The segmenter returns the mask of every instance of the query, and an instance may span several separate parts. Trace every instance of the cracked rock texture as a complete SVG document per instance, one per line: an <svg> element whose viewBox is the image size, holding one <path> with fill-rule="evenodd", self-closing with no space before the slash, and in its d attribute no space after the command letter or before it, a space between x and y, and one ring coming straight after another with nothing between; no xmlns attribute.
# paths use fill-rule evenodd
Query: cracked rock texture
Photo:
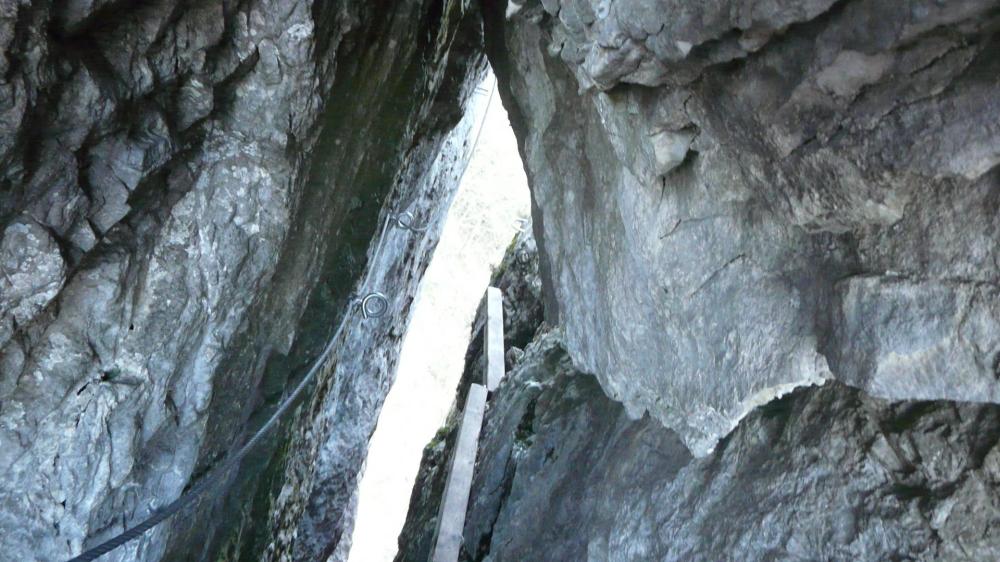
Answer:
<svg viewBox="0 0 1000 562"><path fill-rule="evenodd" d="M440 223L468 151L474 113L462 119L464 105L484 70L480 26L475 7L461 0L349 1L51 1L0 1L0 531L3 560L59 561L112 536L177 497L259 427L330 339L342 317L351 324L305 400L214 494L102 560L320 560L337 550L349 521L357 471L394 367L412 296L436 241ZM373 290L389 295L387 316L362 322L352 295ZM391 216L409 210L427 232L382 227Z"/></svg>
<svg viewBox="0 0 1000 562"><path fill-rule="evenodd" d="M883 399L997 402L1000 397L1000 59L1000 5L994 0L839 0L777 0L769 2L662 0L485 0L487 50L522 151L531 187L549 320L564 327L564 344L578 369L595 374L605 392L637 418L645 413L677 432L695 456L707 455L750 411L798 387L836 380Z"/></svg>
<svg viewBox="0 0 1000 562"><path fill-rule="evenodd" d="M842 1L527 0L483 2L487 51L524 158L532 193L542 295L523 300L528 310L544 302L545 320L529 345L509 350L512 370L488 403L466 520L461 560L518 561L918 560L971 561L1000 559L1000 167L1000 65L1000 6L996 2ZM461 390L451 422L428 447L400 543L399 562L428 559L461 400ZM505 309L523 305L505 292Z"/></svg>
<svg viewBox="0 0 1000 562"><path fill-rule="evenodd" d="M919 560L980 561L1000 558L1000 406L941 401L889 403L837 382L795 391L753 412L705 458L693 458L678 435L649 417L633 420L619 403L608 399L595 379L574 369L555 331L539 336L491 402L483 434L466 527L463 560L633 561L804 560Z"/></svg>
<svg viewBox="0 0 1000 562"><path fill-rule="evenodd" d="M480 443L460 561L606 561L833 560L856 561L911 560L969 561L994 560L1000 556L1000 406L946 401L886 401L836 381L796 390L753 411L705 457L695 458L677 433L647 415L636 419L606 394L594 376L577 371L562 342L561 332L541 326L490 400ZM396 561L427 561L433 542L437 516L461 402L461 392L450 422L426 449ZM539 283L536 268L519 266L502 272L505 310L541 310L540 295L517 289ZM517 334L539 327L540 318L524 317L505 327ZM470 345L469 366L481 363L481 349Z"/></svg>

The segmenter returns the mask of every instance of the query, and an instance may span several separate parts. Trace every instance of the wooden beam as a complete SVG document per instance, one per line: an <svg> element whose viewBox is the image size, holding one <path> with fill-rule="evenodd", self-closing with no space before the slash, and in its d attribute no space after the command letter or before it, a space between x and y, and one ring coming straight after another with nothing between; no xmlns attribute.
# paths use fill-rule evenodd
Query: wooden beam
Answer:
<svg viewBox="0 0 1000 562"><path fill-rule="evenodd" d="M431 558L432 562L457 562L463 538L463 533L478 447L488 393L486 387L478 384L471 384L467 397L459 434L446 483L438 518L438 529L433 553Z"/></svg>
<svg viewBox="0 0 1000 562"><path fill-rule="evenodd" d="M431 562L457 562L460 552L479 443L488 395L498 387L505 374L502 293L498 288L488 287L484 297L486 301L486 320L484 328L484 380L482 385L474 383L470 385L457 441L455 446L438 516L437 531Z"/></svg>
<svg viewBox="0 0 1000 562"><path fill-rule="evenodd" d="M484 342L485 346L484 358L485 362L484 369L485 386L491 392L495 391L505 375L505 363L504 334L503 305L501 291L495 287L488 287L486 293L487 316L485 326Z"/></svg>

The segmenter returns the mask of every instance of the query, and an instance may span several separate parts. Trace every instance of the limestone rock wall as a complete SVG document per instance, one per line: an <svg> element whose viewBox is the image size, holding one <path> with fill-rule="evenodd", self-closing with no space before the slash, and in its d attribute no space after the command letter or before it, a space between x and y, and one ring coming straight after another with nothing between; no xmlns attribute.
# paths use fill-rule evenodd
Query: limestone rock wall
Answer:
<svg viewBox="0 0 1000 562"><path fill-rule="evenodd" d="M480 443L460 561L624 561L815 560L858 561L908 560L973 561L996 559L1000 551L1000 405L939 401L887 401L835 381L794 391L751 412L706 457L694 458L679 434L647 415L635 420L622 404L608 398L596 377L579 371L562 343L563 333L524 316L506 327L514 333L540 327L527 345L509 345L512 360L506 379L490 399ZM428 447L414 491L397 561L425 561L430 553L458 409L451 422ZM524 267L538 256L522 246L519 263L498 273L509 281L504 292L505 310L540 310L540 294L520 289L539 284L536 266ZM474 343L470 348L470 365L480 364L481 353Z"/></svg>
<svg viewBox="0 0 1000 562"><path fill-rule="evenodd" d="M63 560L141 520L206 473L265 419L328 341L341 317L355 318L353 292L378 289L390 296L389 315L347 334L307 400L229 480L226 489L103 560L319 559L316 554L337 549L362 452L388 385L409 306L467 152L468 119L453 131L483 67L480 26L474 6L459 0L383 2L113 0L58 2L17 0L0 3L0 533L4 560ZM409 210L430 229L422 235L392 228L376 261L369 247L389 215ZM364 274L372 286L357 286Z"/></svg>
<svg viewBox="0 0 1000 562"><path fill-rule="evenodd" d="M622 405L608 398L594 377L575 370L555 331L539 336L492 400L483 435L466 527L463 560L631 561L898 560L980 561L1000 557L1000 406L941 401L888 403L838 382L799 389L749 414L708 456L694 459L678 435L648 416L632 420Z"/></svg>
<svg viewBox="0 0 1000 562"><path fill-rule="evenodd" d="M782 0L771 2L660 0L484 0L489 55L518 136L534 198L536 227L550 319L565 327L564 344L578 369L595 374L606 392L637 417L645 412L677 432L696 455L705 455L751 410L796 388L835 379L881 398L997 402L1000 395L1000 340L998 278L1000 263L1000 86L998 5L996 1Z"/></svg>

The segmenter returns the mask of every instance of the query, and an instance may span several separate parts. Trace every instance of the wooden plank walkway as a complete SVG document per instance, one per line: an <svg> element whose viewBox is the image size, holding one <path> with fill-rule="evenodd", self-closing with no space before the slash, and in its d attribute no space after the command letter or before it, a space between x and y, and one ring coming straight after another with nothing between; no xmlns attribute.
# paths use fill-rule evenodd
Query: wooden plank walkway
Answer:
<svg viewBox="0 0 1000 562"><path fill-rule="evenodd" d="M431 562L456 562L460 553L467 510L488 394L497 388L505 374L502 299L501 290L489 286L485 295L487 316L484 331L484 384L471 384L466 401L459 433L446 482L443 499L439 510L435 543L431 558Z"/></svg>

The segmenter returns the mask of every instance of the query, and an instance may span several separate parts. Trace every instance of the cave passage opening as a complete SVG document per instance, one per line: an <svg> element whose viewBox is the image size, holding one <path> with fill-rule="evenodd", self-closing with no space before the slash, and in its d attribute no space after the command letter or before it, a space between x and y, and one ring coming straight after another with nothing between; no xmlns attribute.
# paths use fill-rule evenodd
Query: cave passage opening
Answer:
<svg viewBox="0 0 1000 562"><path fill-rule="evenodd" d="M516 141L496 89L496 79L490 71L474 95L489 96L479 132L473 131L474 151L448 213L439 242L422 281L403 342L395 381L385 400L369 449L359 486L356 515L348 561L353 562L390 562L397 554L397 539L405 520L413 485L419 468L423 448L445 422L462 373L475 313L494 269L501 261L505 251L530 213L530 197Z"/></svg>

